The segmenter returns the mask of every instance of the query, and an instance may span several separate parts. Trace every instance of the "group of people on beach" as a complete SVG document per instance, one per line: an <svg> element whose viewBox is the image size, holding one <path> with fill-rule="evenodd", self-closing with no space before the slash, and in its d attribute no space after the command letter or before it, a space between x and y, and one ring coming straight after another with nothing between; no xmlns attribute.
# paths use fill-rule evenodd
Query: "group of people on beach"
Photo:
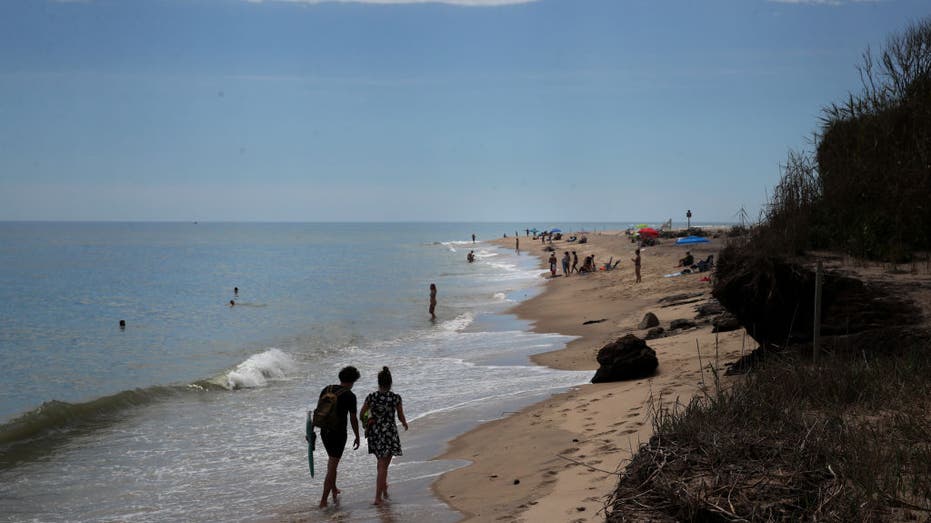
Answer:
<svg viewBox="0 0 931 523"><path fill-rule="evenodd" d="M329 385L321 390L318 401L322 402L325 396L335 394L337 423L335 427L318 429L328 457L327 470L319 507L328 507L328 497L338 504L340 491L336 486L338 466L348 441L347 420L354 433L353 450L359 449L360 443L359 420L363 421L363 431L368 443L368 453L376 456L376 486L373 504L380 505L389 500L387 476L389 466L394 456L402 456L402 450L396 420L400 421L405 431L408 427L403 408L402 397L392 391L392 376L388 366L383 367L377 376L378 389L367 396L357 416L357 399L351 388L362 376L354 366L347 366L338 373L339 384ZM309 441L314 436L308 434Z"/></svg>
<svg viewBox="0 0 931 523"><path fill-rule="evenodd" d="M561 262L563 276L567 277L574 272L578 274L592 273L597 270L595 263L595 255L593 254L586 256L581 267L578 266L578 254L574 251L566 251L563 254ZM634 264L636 279L636 283L641 283L641 257L640 250L638 247L635 252L635 257L631 259ZM560 263L554 250L550 255L548 260L551 277L556 277L557 273L557 264ZM608 262L604 264L603 270L613 270L621 263L620 259L616 261L611 257Z"/></svg>

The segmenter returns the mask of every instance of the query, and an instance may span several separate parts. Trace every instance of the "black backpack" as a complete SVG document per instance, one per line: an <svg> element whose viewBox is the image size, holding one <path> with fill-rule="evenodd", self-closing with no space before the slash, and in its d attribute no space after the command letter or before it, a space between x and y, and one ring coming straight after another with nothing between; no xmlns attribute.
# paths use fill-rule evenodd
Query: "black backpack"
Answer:
<svg viewBox="0 0 931 523"><path fill-rule="evenodd" d="M312 418L313 426L329 430L337 430L341 428L342 420L338 413L338 396L347 391L349 389L344 389L334 392L334 386L330 385L319 399L316 409L314 409Z"/></svg>

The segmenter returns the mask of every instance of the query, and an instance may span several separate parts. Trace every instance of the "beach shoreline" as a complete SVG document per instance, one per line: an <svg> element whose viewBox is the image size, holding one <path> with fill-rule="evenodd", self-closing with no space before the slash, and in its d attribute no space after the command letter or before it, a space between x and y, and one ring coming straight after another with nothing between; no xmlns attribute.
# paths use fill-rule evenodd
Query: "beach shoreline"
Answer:
<svg viewBox="0 0 931 523"><path fill-rule="evenodd" d="M453 439L439 459L464 459L471 464L444 474L431 487L438 497L465 516L465 520L587 521L601 519L606 497L614 490L618 474L642 442L652 436L651 411L658 403L686 402L712 379L708 368L699 364L700 355L720 365L751 349L742 329L715 335L707 324L647 343L657 352L660 364L655 376L639 380L583 385L555 395L501 419L491 421ZM595 356L602 346L630 332L642 338L647 331L636 328L646 312L653 312L667 329L672 319L694 319L696 302L710 298L711 284L708 273L666 277L688 249L698 260L721 249L723 239L688 247L678 246L670 239L643 250L643 283L634 283L632 256L636 247L621 230L589 234L587 244L553 241L558 258L567 250L575 250L580 258L593 253L599 267L611 258L623 260L615 270L580 275L550 277L546 270L543 291L508 311L531 322L533 332L576 336L564 348L531 356L534 363L556 369L595 371L598 366ZM546 245L521 236L521 252L539 257L542 273L545 269ZM678 294L692 294L694 299L661 304L659 300ZM493 240L500 247L514 247L514 238Z"/></svg>

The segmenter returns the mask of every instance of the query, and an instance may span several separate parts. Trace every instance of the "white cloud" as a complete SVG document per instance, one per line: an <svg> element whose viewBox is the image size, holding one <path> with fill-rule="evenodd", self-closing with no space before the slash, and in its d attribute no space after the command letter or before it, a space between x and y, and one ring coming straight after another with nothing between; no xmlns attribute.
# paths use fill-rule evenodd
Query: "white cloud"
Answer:
<svg viewBox="0 0 931 523"><path fill-rule="evenodd" d="M340 3L393 4L420 4L435 3L475 7L484 7L531 3L540 0L245 0L252 3L275 2L285 2L305 4Z"/></svg>

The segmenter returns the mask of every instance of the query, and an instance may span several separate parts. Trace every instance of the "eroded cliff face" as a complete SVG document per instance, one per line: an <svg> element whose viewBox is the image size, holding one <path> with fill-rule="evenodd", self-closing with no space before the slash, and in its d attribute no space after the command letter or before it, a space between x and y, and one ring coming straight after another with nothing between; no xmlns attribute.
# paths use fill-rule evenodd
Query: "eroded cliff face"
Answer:
<svg viewBox="0 0 931 523"><path fill-rule="evenodd" d="M740 321L750 335L763 347L777 347L811 343L813 335L815 279L815 259L790 260L763 256L753 249L728 247L720 255L713 296ZM893 285L886 281L873 281L843 273L836 269L827 269L824 274L822 289L822 340L827 350L896 350L891 341L902 338L923 337L914 330L924 331L922 312L911 299L906 285Z"/></svg>

